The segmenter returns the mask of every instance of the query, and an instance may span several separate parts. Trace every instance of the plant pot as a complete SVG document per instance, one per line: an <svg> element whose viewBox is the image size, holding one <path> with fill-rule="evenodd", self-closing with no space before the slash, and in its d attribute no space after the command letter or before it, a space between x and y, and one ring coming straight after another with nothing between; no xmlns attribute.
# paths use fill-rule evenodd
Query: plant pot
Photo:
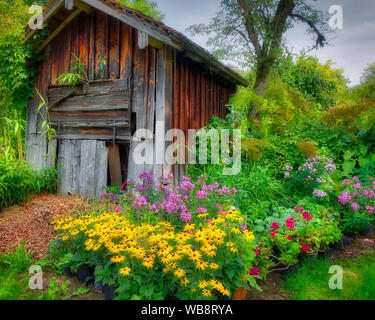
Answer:
<svg viewBox="0 0 375 320"><path fill-rule="evenodd" d="M351 245L354 241L354 240L353 238L345 237L345 235L342 239L343 243L343 246L347 246Z"/></svg>
<svg viewBox="0 0 375 320"><path fill-rule="evenodd" d="M372 235L374 230L374 226L372 223L370 226L362 230L359 234L359 235L364 237Z"/></svg>
<svg viewBox="0 0 375 320"><path fill-rule="evenodd" d="M77 273L77 277L80 282L85 284L87 285L89 281L93 281L94 280L93 271L90 267L86 266L82 266L78 268Z"/></svg>
<svg viewBox="0 0 375 320"><path fill-rule="evenodd" d="M344 246L344 242L342 237L341 239L331 245L331 248L334 250L342 250Z"/></svg>
<svg viewBox="0 0 375 320"><path fill-rule="evenodd" d="M65 273L66 274L69 276L74 276L74 273L72 272L70 267L68 266L63 266L61 267L62 269Z"/></svg>
<svg viewBox="0 0 375 320"><path fill-rule="evenodd" d="M347 236L343 238L352 238L350 239L354 240L358 238L358 234L352 233L348 233L344 235Z"/></svg>
<svg viewBox="0 0 375 320"><path fill-rule="evenodd" d="M333 253L333 249L331 248L329 249L324 250L326 251L319 251L318 256L319 258L324 259L329 259L331 258Z"/></svg>
<svg viewBox="0 0 375 320"><path fill-rule="evenodd" d="M103 287L103 291L106 300L114 300L118 295L119 294L115 292L117 289L118 288L112 285L104 285Z"/></svg>
<svg viewBox="0 0 375 320"><path fill-rule="evenodd" d="M95 286L94 284L95 290L102 292L104 291L104 286L102 282L101 281L97 282L95 280Z"/></svg>
<svg viewBox="0 0 375 320"><path fill-rule="evenodd" d="M312 262L316 260L317 260L318 254L318 252L314 252L316 253L307 254L303 254L301 257L301 260L304 261L311 263Z"/></svg>
<svg viewBox="0 0 375 320"><path fill-rule="evenodd" d="M291 265L281 264L280 267L280 273L284 276L288 276L294 274L296 274L298 271L299 263L296 263Z"/></svg>

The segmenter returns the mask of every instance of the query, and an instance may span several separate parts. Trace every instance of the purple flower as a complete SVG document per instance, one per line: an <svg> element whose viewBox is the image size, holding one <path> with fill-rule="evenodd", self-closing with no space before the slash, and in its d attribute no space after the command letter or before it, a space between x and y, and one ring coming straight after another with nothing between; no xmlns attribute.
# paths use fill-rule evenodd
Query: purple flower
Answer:
<svg viewBox="0 0 375 320"><path fill-rule="evenodd" d="M371 212L371 214L375 212L375 208L371 206L367 206L366 209L370 214Z"/></svg>
<svg viewBox="0 0 375 320"><path fill-rule="evenodd" d="M189 212L182 212L180 216L180 218L183 222L190 223L192 220L192 214Z"/></svg>
<svg viewBox="0 0 375 320"><path fill-rule="evenodd" d="M292 171L293 169L294 168L288 165L285 166L285 167L287 171Z"/></svg>
<svg viewBox="0 0 375 320"><path fill-rule="evenodd" d="M344 191L346 192L344 192L340 195L338 197L338 201L339 203L345 205L349 203L347 202L349 202L351 198L348 192Z"/></svg>
<svg viewBox="0 0 375 320"><path fill-rule="evenodd" d="M108 193L104 192L102 192L100 196L101 199L106 198L108 195Z"/></svg>
<svg viewBox="0 0 375 320"><path fill-rule="evenodd" d="M360 205L357 203L352 203L351 206L353 210L354 211L358 211L360 209Z"/></svg>
<svg viewBox="0 0 375 320"><path fill-rule="evenodd" d="M344 179L346 180L343 180L342 184L345 185L350 185L351 183L352 182L348 179Z"/></svg>
<svg viewBox="0 0 375 320"><path fill-rule="evenodd" d="M353 187L353 188L358 190L362 190L363 188L360 183L356 183L358 184L354 184Z"/></svg>
<svg viewBox="0 0 375 320"><path fill-rule="evenodd" d="M323 198L327 196L327 193L321 190L316 190L312 193L315 195L319 198Z"/></svg>
<svg viewBox="0 0 375 320"><path fill-rule="evenodd" d="M117 214L118 212L122 212L122 207L120 206L119 205L116 209Z"/></svg>
<svg viewBox="0 0 375 320"><path fill-rule="evenodd" d="M290 172L285 172L284 177L285 178L290 178Z"/></svg>
<svg viewBox="0 0 375 320"><path fill-rule="evenodd" d="M248 228L248 226L244 224L243 223L240 227L242 231L249 229Z"/></svg>
<svg viewBox="0 0 375 320"><path fill-rule="evenodd" d="M324 167L327 171L335 171L336 170L336 166L330 163L328 164Z"/></svg>
<svg viewBox="0 0 375 320"><path fill-rule="evenodd" d="M138 210L145 206L147 206L148 202L148 199L147 198L143 196L138 196L140 197L137 197L135 201L132 205L132 208L137 208Z"/></svg>
<svg viewBox="0 0 375 320"><path fill-rule="evenodd" d="M197 210L197 213L206 213L207 211L207 209L202 207L198 207L200 208L197 208L196 212Z"/></svg>
<svg viewBox="0 0 375 320"><path fill-rule="evenodd" d="M207 194L208 196L207 192L206 192L202 190L201 190L197 192L196 197L198 199L207 199Z"/></svg>

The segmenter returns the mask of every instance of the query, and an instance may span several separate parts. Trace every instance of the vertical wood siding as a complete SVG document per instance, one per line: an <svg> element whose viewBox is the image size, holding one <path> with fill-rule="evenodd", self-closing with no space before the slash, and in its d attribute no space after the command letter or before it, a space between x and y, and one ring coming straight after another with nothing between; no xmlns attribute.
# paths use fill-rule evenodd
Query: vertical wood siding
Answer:
<svg viewBox="0 0 375 320"><path fill-rule="evenodd" d="M155 133L155 121L165 120L165 126L161 129L165 132L172 128L183 129L187 138L189 129L201 129L215 114L223 118L227 112L225 106L235 89L233 85L204 70L202 67L183 57L172 48L165 46L161 49L156 49L150 46L140 50L137 43L138 35L137 30L99 11L94 11L89 14L82 13L77 17L47 46L44 60L37 66L36 87L48 102L47 93L49 85L56 85L59 74L71 71L74 61L73 52L86 67L89 80L116 79L132 78L132 87L130 109L136 116L136 129L147 128ZM80 173L74 172L86 161L90 161L89 170L108 170L97 166L101 164L107 165L104 158L94 162L94 154L98 155L98 150L107 149L104 143L96 144L96 154L93 149L83 160L82 156L94 143L61 141L48 147L45 135L41 137L42 117L35 111L40 102L36 96L29 102L26 144L28 161L31 166L37 169L55 165L55 161L45 157L49 150L56 150L58 161L62 164L71 162L76 167L67 170L75 173L65 178L62 188L65 192L77 192L81 187L66 179L80 179L81 186L95 181L95 190L80 191L86 195L94 192L97 196L106 182L106 175L95 175L91 172ZM156 175L166 174L172 171L179 177L187 172L185 166L156 166L152 168L146 165L146 169L153 170ZM145 170L145 166L137 166L129 161L128 178L135 179L141 171ZM66 153L77 148L76 159L66 160ZM153 141L147 148L152 152L162 152ZM83 181L84 176L91 181Z"/></svg>

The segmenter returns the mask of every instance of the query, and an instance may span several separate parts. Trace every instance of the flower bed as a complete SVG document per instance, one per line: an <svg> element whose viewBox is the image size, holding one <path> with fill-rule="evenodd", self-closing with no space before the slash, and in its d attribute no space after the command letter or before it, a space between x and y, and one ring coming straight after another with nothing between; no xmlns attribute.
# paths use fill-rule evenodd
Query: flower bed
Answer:
<svg viewBox="0 0 375 320"><path fill-rule="evenodd" d="M117 286L118 299L199 299L228 298L238 289L242 287L257 286L254 277L250 275L256 257L254 235L248 228L240 212L229 206L233 192L224 187L220 189L218 185L207 186L203 179L194 185L187 177L183 183L175 188L166 186L161 183L155 188L151 182L152 176L144 174L145 183L137 186L138 194L128 193L116 198L121 204L116 213L110 213L86 215L76 219L59 220L54 222L56 231L60 233L62 244L60 249L63 253L62 263L74 272L81 266L93 267L96 281L106 285Z"/></svg>

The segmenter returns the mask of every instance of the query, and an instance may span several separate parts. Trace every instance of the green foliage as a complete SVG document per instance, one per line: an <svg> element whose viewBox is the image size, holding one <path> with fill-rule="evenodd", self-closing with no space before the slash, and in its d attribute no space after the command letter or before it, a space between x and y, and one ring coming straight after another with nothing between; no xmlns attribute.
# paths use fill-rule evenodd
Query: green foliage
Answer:
<svg viewBox="0 0 375 320"><path fill-rule="evenodd" d="M11 153L9 148L2 154L0 154L0 206L8 206L24 202L31 194L38 193L45 191L51 192L55 192L57 188L57 168L49 168L36 171L29 168L25 161L21 159L18 159Z"/></svg>
<svg viewBox="0 0 375 320"><path fill-rule="evenodd" d="M344 78L342 69L336 69L332 67L333 63L331 60L324 64L319 62L318 58L310 56L300 55L302 56L298 56L294 64L290 56L280 63L288 66L283 66L278 69L283 81L290 87L296 89L303 94L303 97L309 99L313 99L315 103L321 106L320 108L326 109L337 104L348 83L348 80Z"/></svg>
<svg viewBox="0 0 375 320"><path fill-rule="evenodd" d="M157 2L152 0L119 0L117 1L121 3L128 7L138 10L151 17L158 20L163 20L165 16L164 14L159 11Z"/></svg>
<svg viewBox="0 0 375 320"><path fill-rule="evenodd" d="M374 255L367 255L362 257L334 262L334 264L339 265L343 267L343 290L331 290L328 285L330 277L333 275L328 272L333 264L329 259L319 260L302 264L299 269L298 274L289 276L283 284L283 288L288 294L291 299L300 300L375 300L375 288L372 283L375 283L375 270L373 266Z"/></svg>

